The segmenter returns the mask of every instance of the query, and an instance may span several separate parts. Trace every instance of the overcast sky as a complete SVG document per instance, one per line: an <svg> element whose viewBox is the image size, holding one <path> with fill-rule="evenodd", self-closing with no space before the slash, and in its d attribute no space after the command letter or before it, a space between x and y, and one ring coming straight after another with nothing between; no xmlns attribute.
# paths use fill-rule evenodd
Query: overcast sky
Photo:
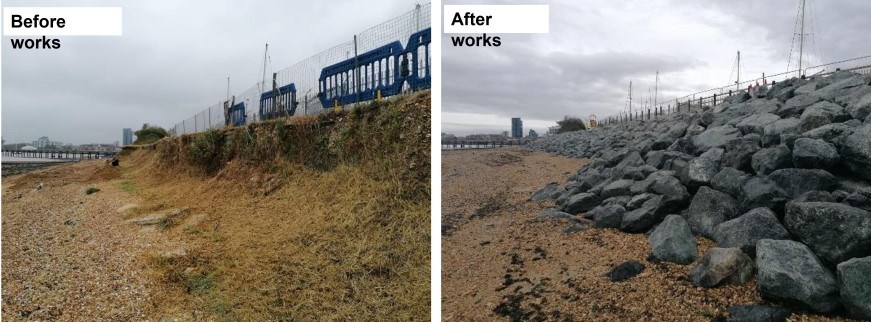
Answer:
<svg viewBox="0 0 871 322"><path fill-rule="evenodd" d="M502 34L502 47L480 48L451 47L449 35L443 35L443 132L459 134L494 133L510 130L510 117L523 117L525 135L531 127L540 133L566 115L586 117L595 113L600 119L624 109L627 101L629 82L633 81L634 107L647 101L654 89L656 70L660 72L658 101L662 101L734 82L733 69L737 50L741 50L741 81L786 71L800 0L745 1L587 0L522 1L476 0L445 0L445 4L550 4L550 34ZM806 63L821 64L871 54L867 31L871 29L871 0L808 0L805 34L810 34L805 42ZM851 64L871 64L871 58Z"/></svg>
<svg viewBox="0 0 871 322"><path fill-rule="evenodd" d="M352 41L353 35L414 9L416 3L425 1L406 0L330 1L249 1L227 0L192 1L158 0L138 1L4 0L2 6L96 6L123 7L123 37L61 37L61 48L56 50L12 50L9 37L3 36L2 55L2 135L7 143L32 141L41 136L68 143L111 143L121 140L122 128L129 127L135 130L148 123L168 128L223 99L226 94L226 77L231 76L231 91L236 95L260 80L264 43L270 43L271 69L277 71L341 43Z"/></svg>

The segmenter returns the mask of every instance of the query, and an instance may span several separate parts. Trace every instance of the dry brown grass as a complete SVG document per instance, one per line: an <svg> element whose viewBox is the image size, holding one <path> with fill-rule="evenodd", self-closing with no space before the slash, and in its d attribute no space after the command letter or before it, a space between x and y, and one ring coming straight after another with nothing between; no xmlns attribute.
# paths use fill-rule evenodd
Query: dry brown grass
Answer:
<svg viewBox="0 0 871 322"><path fill-rule="evenodd" d="M226 132L221 164L210 173L184 157L197 138L190 136L158 142L154 151L145 148L127 152L122 161L123 177L136 183L136 193L145 200L143 209L165 209L187 206L192 210L159 233L186 246L188 254L178 259L151 255L143 257L154 269L149 273L161 284L152 294L157 316L225 320L426 320L429 316L429 95L416 95L383 108L311 118L294 118ZM205 214L204 219L193 225L183 224L195 214ZM304 140L290 140L306 134L310 136ZM328 150L311 155L315 148Z"/></svg>

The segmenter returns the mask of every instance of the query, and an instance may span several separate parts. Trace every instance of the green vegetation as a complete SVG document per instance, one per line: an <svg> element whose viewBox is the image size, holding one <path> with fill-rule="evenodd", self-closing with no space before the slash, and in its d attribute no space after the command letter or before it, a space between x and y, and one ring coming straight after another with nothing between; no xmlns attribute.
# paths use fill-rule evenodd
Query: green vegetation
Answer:
<svg viewBox="0 0 871 322"><path fill-rule="evenodd" d="M587 128L585 123L582 119L573 117L565 116L563 120L557 122L560 127L557 133L563 133L584 130L588 129Z"/></svg>
<svg viewBox="0 0 871 322"><path fill-rule="evenodd" d="M155 126L151 126L147 123L144 123L142 129L134 132L137 138L133 143L137 145L146 144L150 144L155 142L169 135L166 130L160 127Z"/></svg>
<svg viewBox="0 0 871 322"><path fill-rule="evenodd" d="M129 180L125 180L120 183L120 188L124 191L130 193L135 193L136 189L135 183Z"/></svg>
<svg viewBox="0 0 871 322"><path fill-rule="evenodd" d="M102 191L98 188L94 187L91 187L87 189L85 193L87 194L85 195L90 195L97 192Z"/></svg>

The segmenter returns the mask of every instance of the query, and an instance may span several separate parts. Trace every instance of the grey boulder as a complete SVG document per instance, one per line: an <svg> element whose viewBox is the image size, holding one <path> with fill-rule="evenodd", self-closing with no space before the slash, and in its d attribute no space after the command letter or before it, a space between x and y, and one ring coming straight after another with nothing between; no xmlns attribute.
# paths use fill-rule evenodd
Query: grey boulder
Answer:
<svg viewBox="0 0 871 322"><path fill-rule="evenodd" d="M781 144L776 146L760 150L751 156L751 166L756 174L765 175L770 173L776 170L792 166L791 150L786 145Z"/></svg>
<svg viewBox="0 0 871 322"><path fill-rule="evenodd" d="M807 246L795 241L762 239L757 244L757 254L756 258L757 274L757 288L762 297L767 299L792 303L817 312L830 312L839 307L838 286L834 275L822 265L820 261Z"/></svg>
<svg viewBox="0 0 871 322"><path fill-rule="evenodd" d="M790 202L787 207L784 222L785 227L795 236L809 247L823 260L833 266L841 262L854 257L862 257L871 255L871 212L839 203L815 202Z"/></svg>
<svg viewBox="0 0 871 322"><path fill-rule="evenodd" d="M698 265L691 270L690 277L693 283L701 287L710 288L720 285L733 284L742 284L748 281L753 277L754 271L754 263L752 259L737 248L725 248L713 247L707 251Z"/></svg>
<svg viewBox="0 0 871 322"><path fill-rule="evenodd" d="M735 247L740 249L751 257L755 257L756 251L756 242L762 239L790 239L790 235L786 228L781 225L777 218L775 213L769 209L760 207L753 209L737 218L722 223L716 226L713 236L719 247Z"/></svg>
<svg viewBox="0 0 871 322"><path fill-rule="evenodd" d="M831 169L840 161L840 156L834 144L832 144L820 139L800 138L794 142L794 147L792 153L792 161L795 167L800 168L808 168Z"/></svg>
<svg viewBox="0 0 871 322"><path fill-rule="evenodd" d="M581 212L586 212L592 209L596 206L601 202L601 198L593 193L580 193L570 197L567 201L563 209L564 212L571 214L577 214Z"/></svg>
<svg viewBox="0 0 871 322"><path fill-rule="evenodd" d="M738 213L738 202L732 197L724 193L708 187L701 187L693 198L691 203L687 211L687 220L692 231L695 233L706 237L713 238L714 228L723 222L737 217Z"/></svg>
<svg viewBox="0 0 871 322"><path fill-rule="evenodd" d="M679 264L688 264L694 262L697 256L697 247L691 231L687 223L684 218L677 215L668 215L653 231L647 239L651 245L651 258L656 261L665 262L671 262Z"/></svg>
<svg viewBox="0 0 871 322"><path fill-rule="evenodd" d="M862 258L854 258L837 265L837 276L841 300L850 313L855 317L867 320L871 320L871 257L866 257Z"/></svg>

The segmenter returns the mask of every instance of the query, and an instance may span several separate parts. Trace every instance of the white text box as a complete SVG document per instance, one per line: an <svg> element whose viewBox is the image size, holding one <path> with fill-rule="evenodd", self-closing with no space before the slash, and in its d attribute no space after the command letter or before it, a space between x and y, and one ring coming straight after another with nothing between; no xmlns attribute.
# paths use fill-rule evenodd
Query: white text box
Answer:
<svg viewBox="0 0 871 322"><path fill-rule="evenodd" d="M3 7L3 36L118 36L122 35L122 8L118 7ZM22 24L26 18L38 22L41 19L64 18L64 28L57 27L57 19L53 28L33 27L27 28L23 27L13 28L13 15L20 15ZM41 20L44 24L49 22L46 20ZM39 19L35 19L36 14Z"/></svg>
<svg viewBox="0 0 871 322"><path fill-rule="evenodd" d="M444 33L549 33L549 5L444 5ZM474 14L474 19L470 17L468 13Z"/></svg>

